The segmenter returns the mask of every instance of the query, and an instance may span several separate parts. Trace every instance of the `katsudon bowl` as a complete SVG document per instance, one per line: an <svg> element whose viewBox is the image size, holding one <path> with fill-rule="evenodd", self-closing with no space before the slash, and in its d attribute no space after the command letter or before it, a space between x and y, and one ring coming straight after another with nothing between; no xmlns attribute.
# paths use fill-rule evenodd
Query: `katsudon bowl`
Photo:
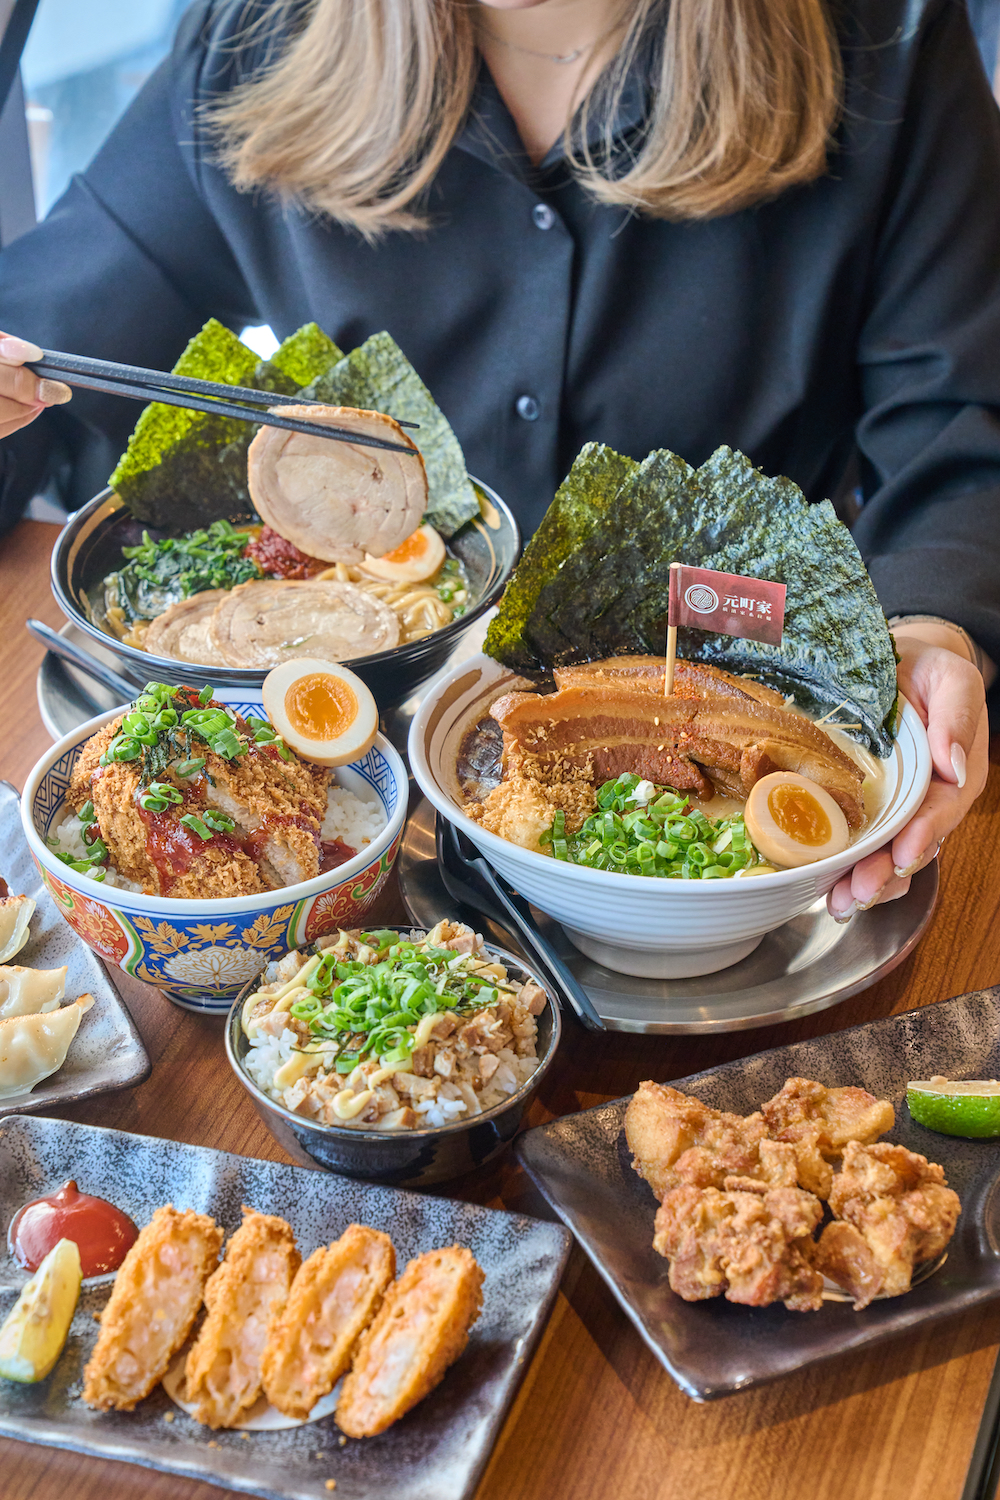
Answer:
<svg viewBox="0 0 1000 1500"><path fill-rule="evenodd" d="M509 508L486 484L472 480L480 501L480 515L467 522L447 543L450 553L463 565L471 597L464 614L446 626L412 642L345 662L368 685L382 711L399 705L439 670L471 625L499 599L520 552L520 533ZM165 534L134 520L117 495L107 488L70 517L56 540L51 557L51 586L55 599L68 620L97 643L114 653L123 674L141 686L149 678L181 685L200 669L195 665L152 654L127 644L102 626L94 606L103 578L123 565L122 548L139 544L147 528L154 540ZM248 697L258 696L266 671L235 668L214 661L206 667L216 688L243 689Z"/></svg>
<svg viewBox="0 0 1000 1500"><path fill-rule="evenodd" d="M422 791L441 814L457 826L522 896L562 924L569 938L585 955L615 971L652 978L683 978L720 971L748 956L765 935L811 907L858 861L893 839L920 808L930 782L931 762L926 732L915 710L902 698L894 747L886 760L872 763L873 778L880 782L864 831L843 852L800 867L742 878L701 881L647 877L589 868L520 847L488 831L467 814L457 772L458 754L466 733L489 714L491 704L504 693L527 684L483 654L455 666L423 701L411 727L407 751L412 771Z"/></svg>
<svg viewBox="0 0 1000 1500"><path fill-rule="evenodd" d="M117 709L92 718L62 738L39 760L26 780L21 802L22 827L33 859L63 918L100 958L160 990L171 1002L193 1012L226 1016L235 995L275 957L328 932L362 923L386 882L395 861L407 809L408 779L401 757L380 733L366 756L335 771L335 782L371 801L376 798L386 816L386 826L350 860L307 881L274 890L223 899L197 900L145 895L98 882L61 862L46 842L61 819L73 768L86 741L122 711ZM228 704L238 712L260 713L259 701Z"/></svg>
<svg viewBox="0 0 1000 1500"><path fill-rule="evenodd" d="M491 959L502 963L514 981L532 980L546 992L546 1004L537 1018L536 1054L539 1063L525 1082L501 1102L475 1116L461 1117L446 1125L424 1129L377 1130L327 1124L285 1108L259 1086L245 1067L251 1045L243 1029L243 1007L261 981L250 981L232 1006L226 1026L226 1052L233 1070L279 1145L297 1162L348 1176L402 1187L425 1188L479 1168L499 1155L515 1136L525 1112L536 1095L554 1059L561 1037L560 1014L546 982L529 966L509 952L486 943L483 950ZM416 939L418 933L413 929L407 935Z"/></svg>

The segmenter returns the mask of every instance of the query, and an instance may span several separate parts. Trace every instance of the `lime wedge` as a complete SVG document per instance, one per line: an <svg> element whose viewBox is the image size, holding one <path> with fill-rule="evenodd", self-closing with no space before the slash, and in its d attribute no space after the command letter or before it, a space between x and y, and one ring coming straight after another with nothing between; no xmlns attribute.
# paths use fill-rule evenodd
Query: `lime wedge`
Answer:
<svg viewBox="0 0 1000 1500"><path fill-rule="evenodd" d="M996 1080L970 1080L954 1082L936 1075L928 1081L912 1081L907 1088L907 1101L912 1118L926 1127L947 1135L980 1138L1000 1136L1000 1083Z"/></svg>
<svg viewBox="0 0 1000 1500"><path fill-rule="evenodd" d="M24 1288L0 1330L0 1376L23 1383L33 1383L44 1379L53 1368L66 1341L81 1288L81 1264L77 1243L62 1238L46 1256L32 1278Z"/></svg>

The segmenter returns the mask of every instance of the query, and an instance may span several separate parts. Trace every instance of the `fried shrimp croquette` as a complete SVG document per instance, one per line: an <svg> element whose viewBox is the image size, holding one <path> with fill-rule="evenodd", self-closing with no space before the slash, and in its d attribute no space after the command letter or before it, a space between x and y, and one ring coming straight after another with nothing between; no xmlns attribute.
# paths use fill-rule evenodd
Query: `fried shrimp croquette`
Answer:
<svg viewBox="0 0 1000 1500"><path fill-rule="evenodd" d="M388 1291L375 1319L364 1333L351 1370L344 1383L335 1417L338 1425L349 1438L379 1435L438 1385L448 1367L463 1353L468 1341L468 1331L481 1311L483 1273L468 1248L454 1246L425 1253L409 1262L402 1276Z"/></svg>
<svg viewBox="0 0 1000 1500"><path fill-rule="evenodd" d="M255 1402L261 1391L261 1364L270 1324L281 1311L301 1261L290 1226L282 1218L260 1214L244 1206L242 1224L229 1241L223 1262L209 1278L203 1292L207 1315L185 1362L186 1398L194 1404L194 1419L214 1429L232 1427Z"/></svg>
<svg viewBox="0 0 1000 1500"><path fill-rule="evenodd" d="M264 1389L270 1402L288 1417L305 1420L318 1400L329 1392L348 1369L362 1333L374 1317L396 1272L395 1252L388 1235L353 1223L329 1248L319 1247L298 1269L282 1313L272 1322L263 1356L262 1371Z"/></svg>
<svg viewBox="0 0 1000 1500"><path fill-rule="evenodd" d="M101 1409L132 1410L162 1378L175 1354L188 1337L200 1307L206 1280L216 1266L224 1232L211 1217L189 1210L181 1212L168 1205L158 1208L131 1248L117 1274L112 1292L102 1314L100 1334L84 1373L84 1401Z"/></svg>

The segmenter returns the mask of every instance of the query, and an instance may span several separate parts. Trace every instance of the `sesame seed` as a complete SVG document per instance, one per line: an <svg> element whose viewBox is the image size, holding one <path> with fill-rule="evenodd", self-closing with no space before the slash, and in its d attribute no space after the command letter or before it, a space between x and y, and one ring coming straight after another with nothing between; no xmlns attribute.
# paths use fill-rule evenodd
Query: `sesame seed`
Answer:
<svg viewBox="0 0 1000 1500"><path fill-rule="evenodd" d="M175 1419L175 1414L173 1411L169 1411L164 1414L164 1421L168 1423L172 1423Z"/></svg>
<svg viewBox="0 0 1000 1500"><path fill-rule="evenodd" d="M336 1487L337 1481L332 1478L325 1480L325 1488L329 1491L333 1491Z"/></svg>

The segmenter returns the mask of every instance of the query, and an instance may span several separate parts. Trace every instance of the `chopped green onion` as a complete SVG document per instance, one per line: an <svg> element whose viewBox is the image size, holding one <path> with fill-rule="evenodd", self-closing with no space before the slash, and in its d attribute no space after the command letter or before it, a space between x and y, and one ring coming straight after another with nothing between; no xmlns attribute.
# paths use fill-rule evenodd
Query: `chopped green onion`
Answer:
<svg viewBox="0 0 1000 1500"><path fill-rule="evenodd" d="M235 827L235 821L227 815L214 809L205 811L202 815L203 822L213 829L218 832L231 832Z"/></svg>
<svg viewBox="0 0 1000 1500"><path fill-rule="evenodd" d="M212 699L214 692L214 688L210 685L205 685L199 695L199 703L203 705L207 704Z"/></svg>
<svg viewBox="0 0 1000 1500"><path fill-rule="evenodd" d="M550 847L554 857L594 868L658 878L703 879L728 878L761 861L747 835L742 814L715 821L693 806L686 795L671 787L658 787L629 772L602 785L596 792L596 810L573 836L566 838L564 812L556 812L552 826L539 838L542 847Z"/></svg>
<svg viewBox="0 0 1000 1500"><path fill-rule="evenodd" d="M180 823L195 833L204 841L211 839L213 834L209 827L196 814L185 814L179 819Z"/></svg>
<svg viewBox="0 0 1000 1500"><path fill-rule="evenodd" d="M183 778L188 778L194 775L204 767L207 760L203 757L199 757L186 760L179 763L174 768L177 775Z"/></svg>

